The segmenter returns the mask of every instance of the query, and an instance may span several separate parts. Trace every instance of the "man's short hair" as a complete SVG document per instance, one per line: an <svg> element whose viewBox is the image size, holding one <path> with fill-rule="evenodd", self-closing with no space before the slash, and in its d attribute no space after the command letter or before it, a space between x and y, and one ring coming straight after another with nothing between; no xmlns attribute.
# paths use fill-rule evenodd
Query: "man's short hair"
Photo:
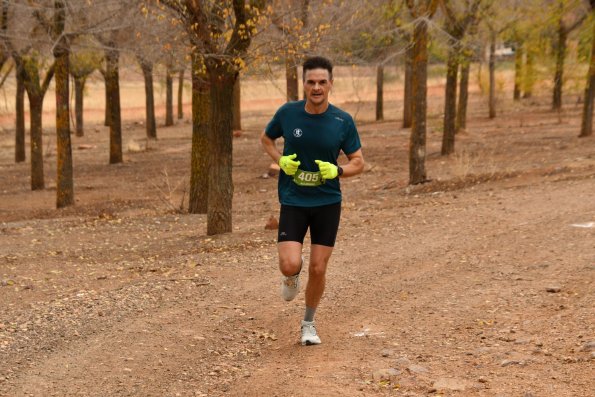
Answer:
<svg viewBox="0 0 595 397"><path fill-rule="evenodd" d="M305 60L303 64L303 79L305 79L305 75L307 70L320 69L326 69L329 73L329 77L332 81L332 74L333 66L330 60L326 58L319 56L313 56L315 57L310 57Z"/></svg>

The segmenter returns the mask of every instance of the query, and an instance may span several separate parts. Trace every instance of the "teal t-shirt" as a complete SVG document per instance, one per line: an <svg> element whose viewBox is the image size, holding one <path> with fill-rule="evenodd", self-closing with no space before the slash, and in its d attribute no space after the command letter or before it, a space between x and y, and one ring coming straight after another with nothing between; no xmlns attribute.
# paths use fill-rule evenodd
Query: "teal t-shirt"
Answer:
<svg viewBox="0 0 595 397"><path fill-rule="evenodd" d="M283 155L298 154L296 159L301 162L299 169L304 171L315 172L320 171L314 160L321 160L337 165L337 160L341 150L347 155L354 153L362 147L354 121L349 114L330 104L327 110L321 114L310 114L305 111L305 100L287 103L280 108L266 127L265 132L268 137L274 140L280 137L284 138ZM278 184L279 200L281 204L295 206L310 207L334 204L341 202L341 194L339 178L328 180L318 186L301 186L295 183L292 178L281 171Z"/></svg>

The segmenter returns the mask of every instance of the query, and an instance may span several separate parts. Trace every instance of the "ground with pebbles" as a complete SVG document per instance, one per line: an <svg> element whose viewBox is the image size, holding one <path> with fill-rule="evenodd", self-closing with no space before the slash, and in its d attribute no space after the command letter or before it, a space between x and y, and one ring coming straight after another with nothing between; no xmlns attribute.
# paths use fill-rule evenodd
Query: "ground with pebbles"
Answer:
<svg viewBox="0 0 595 397"><path fill-rule="evenodd" d="M580 107L568 108L562 116L550 112L545 105L521 106L495 121L473 113L467 131L457 136L457 153L449 158L439 156L439 117L430 118L427 163L429 184L407 187L408 130L401 129L397 122L359 123L367 165L365 174L342 181L344 193L343 216L338 241L329 269L327 290L316 317L323 345L311 347L298 346L299 324L303 310L303 293L291 304L280 300L274 231L263 228L270 217L277 215L276 178L268 176L269 161L258 144L259 128L248 129L234 141L234 233L206 237L205 215L189 215L178 209L185 204L190 146L190 126L186 123L160 129L158 141L144 141L142 125L129 124L124 131L130 144L123 165L107 165L107 129L95 126L82 138L74 138L77 204L71 208L55 211L54 157L46 158L47 189L37 193L28 191L28 164L12 164L7 131L0 161L0 396L373 396L588 396L594 389L595 352L594 292L595 256L595 141L577 138Z"/></svg>

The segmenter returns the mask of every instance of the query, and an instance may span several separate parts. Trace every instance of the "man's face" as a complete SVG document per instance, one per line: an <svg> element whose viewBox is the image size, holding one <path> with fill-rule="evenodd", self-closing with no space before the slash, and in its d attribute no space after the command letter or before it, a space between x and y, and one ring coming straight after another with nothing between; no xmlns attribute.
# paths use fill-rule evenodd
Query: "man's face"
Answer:
<svg viewBox="0 0 595 397"><path fill-rule="evenodd" d="M309 102L315 106L319 106L327 102L329 93L332 87L333 82L329 75L329 71L325 69L320 68L316 69L306 70L304 78L304 89L307 102Z"/></svg>

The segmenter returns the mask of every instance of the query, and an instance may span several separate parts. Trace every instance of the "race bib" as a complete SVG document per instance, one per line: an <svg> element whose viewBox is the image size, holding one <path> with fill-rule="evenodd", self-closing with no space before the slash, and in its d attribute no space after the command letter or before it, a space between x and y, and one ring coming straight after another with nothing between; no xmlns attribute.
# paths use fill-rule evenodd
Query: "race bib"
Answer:
<svg viewBox="0 0 595 397"><path fill-rule="evenodd" d="M293 182L300 186L311 187L319 186L324 183L324 181L320 173L321 172L313 172L305 171L298 169L296 173L293 176Z"/></svg>

